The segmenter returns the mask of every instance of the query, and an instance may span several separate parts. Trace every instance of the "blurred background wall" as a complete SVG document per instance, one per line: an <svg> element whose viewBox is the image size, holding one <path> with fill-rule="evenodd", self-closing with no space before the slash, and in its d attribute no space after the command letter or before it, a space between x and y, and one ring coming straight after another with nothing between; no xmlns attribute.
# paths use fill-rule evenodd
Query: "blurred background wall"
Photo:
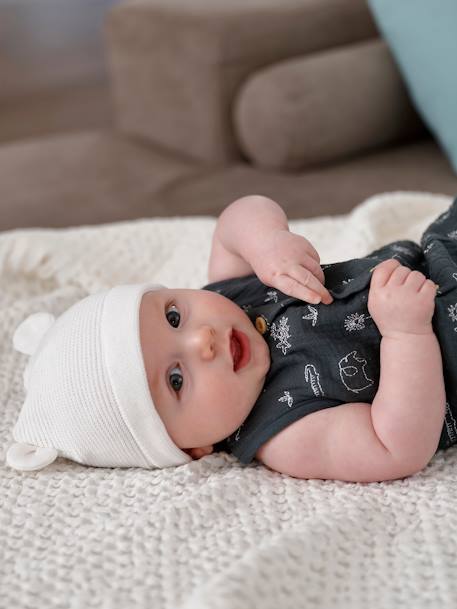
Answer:
<svg viewBox="0 0 457 609"><path fill-rule="evenodd" d="M102 34L102 25L105 13L120 0L0 0L0 72L2 76L0 83L0 143L51 133L110 126L112 122L112 112L108 89L108 79L105 61Z"/></svg>

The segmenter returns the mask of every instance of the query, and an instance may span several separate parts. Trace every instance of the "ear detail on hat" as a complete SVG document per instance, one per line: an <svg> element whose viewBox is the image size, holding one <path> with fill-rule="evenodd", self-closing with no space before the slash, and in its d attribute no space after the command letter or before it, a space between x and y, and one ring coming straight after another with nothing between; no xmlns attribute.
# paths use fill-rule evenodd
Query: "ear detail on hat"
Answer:
<svg viewBox="0 0 457 609"><path fill-rule="evenodd" d="M40 447L23 443L15 443L7 450L6 461L11 468L22 471L29 471L38 470L43 468L54 462L58 455L57 449L50 447Z"/></svg>
<svg viewBox="0 0 457 609"><path fill-rule="evenodd" d="M43 337L56 320L55 316L46 312L34 313L28 317L17 327L13 336L13 345L16 350L27 355L32 355L37 349Z"/></svg>

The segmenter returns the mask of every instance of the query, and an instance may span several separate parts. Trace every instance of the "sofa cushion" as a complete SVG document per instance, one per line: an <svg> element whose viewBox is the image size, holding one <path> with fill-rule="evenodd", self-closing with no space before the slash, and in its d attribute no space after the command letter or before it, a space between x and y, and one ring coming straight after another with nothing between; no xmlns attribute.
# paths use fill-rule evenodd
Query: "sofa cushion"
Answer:
<svg viewBox="0 0 457 609"><path fill-rule="evenodd" d="M234 107L234 124L240 146L248 158L261 167L292 170L344 158L418 133L425 130L408 98L404 85L386 44L378 38L368 42L283 61L258 72L248 79L240 91Z"/></svg>
<svg viewBox="0 0 457 609"><path fill-rule="evenodd" d="M0 231L25 227L57 227L120 221L140 217L155 215L169 215L170 209L161 205L157 194L171 183L201 172L201 167L193 162L140 141L126 138L110 130L67 133L9 143L0 146Z"/></svg>
<svg viewBox="0 0 457 609"><path fill-rule="evenodd" d="M377 35L376 26L365 0L136 0L117 3L108 16L106 24L107 58L111 73L117 127L127 134L138 136L177 152L211 164L228 162L241 159L230 117L230 110L238 90L245 78L261 67L283 59L364 40Z"/></svg>
<svg viewBox="0 0 457 609"><path fill-rule="evenodd" d="M427 0L404 0L400 1L384 0L368 0L375 18L393 53L411 94L412 99L418 111L445 151L457 174L457 74L455 68L455 60L457 56L457 2L453 0L441 0L438 4Z"/></svg>
<svg viewBox="0 0 457 609"><path fill-rule="evenodd" d="M457 178L439 147L432 137L399 146L391 146L338 163L292 173L267 170L243 163L214 169L185 180L177 180L160 194L161 205L174 213L184 206L193 211L198 209L201 214L213 213L214 209L222 210L234 200L249 193L261 194L273 198L283 206L289 218L298 218L345 213L367 197L383 192L400 190L407 191L417 191L455 195L457 191Z"/></svg>

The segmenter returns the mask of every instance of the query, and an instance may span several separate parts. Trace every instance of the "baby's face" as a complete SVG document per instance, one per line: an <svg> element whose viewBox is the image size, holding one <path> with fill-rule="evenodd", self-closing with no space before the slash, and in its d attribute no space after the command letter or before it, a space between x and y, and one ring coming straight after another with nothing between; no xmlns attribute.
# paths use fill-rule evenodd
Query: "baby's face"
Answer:
<svg viewBox="0 0 457 609"><path fill-rule="evenodd" d="M257 331L247 315L240 307L224 296L207 290L177 289L163 289L147 293L143 296L140 309L140 333L142 352L152 399L173 441L182 449L209 447L233 433L247 417L262 389L270 364L270 356L267 343ZM250 341L250 358L247 364L235 371L230 339L233 329L243 332Z"/></svg>

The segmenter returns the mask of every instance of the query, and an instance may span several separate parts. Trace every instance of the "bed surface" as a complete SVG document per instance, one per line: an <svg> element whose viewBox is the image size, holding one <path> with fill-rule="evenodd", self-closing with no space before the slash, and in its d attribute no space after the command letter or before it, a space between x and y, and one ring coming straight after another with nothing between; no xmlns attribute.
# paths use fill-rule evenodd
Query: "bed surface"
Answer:
<svg viewBox="0 0 457 609"><path fill-rule="evenodd" d="M412 478L381 483L354 483L314 480L299 480L273 472L256 462L244 467L231 456L219 452L176 469L158 470L89 468L61 459L40 472L19 473L4 466L5 453L12 440L11 432L23 399L22 375L27 358L12 348L11 338L17 325L32 312L45 311L58 315L80 298L118 283L156 281L169 287L198 288L207 283L206 272L215 217L185 217L137 220L129 222L55 230L29 229L0 233L0 608L212 609L343 608L427 607L454 608L457 604L457 447L437 454L426 469ZM425 227L451 204L451 197L421 193L397 192L380 194L363 202L348 215L289 221L291 230L306 235L319 252L322 264L353 258L396 239L419 239Z"/></svg>

